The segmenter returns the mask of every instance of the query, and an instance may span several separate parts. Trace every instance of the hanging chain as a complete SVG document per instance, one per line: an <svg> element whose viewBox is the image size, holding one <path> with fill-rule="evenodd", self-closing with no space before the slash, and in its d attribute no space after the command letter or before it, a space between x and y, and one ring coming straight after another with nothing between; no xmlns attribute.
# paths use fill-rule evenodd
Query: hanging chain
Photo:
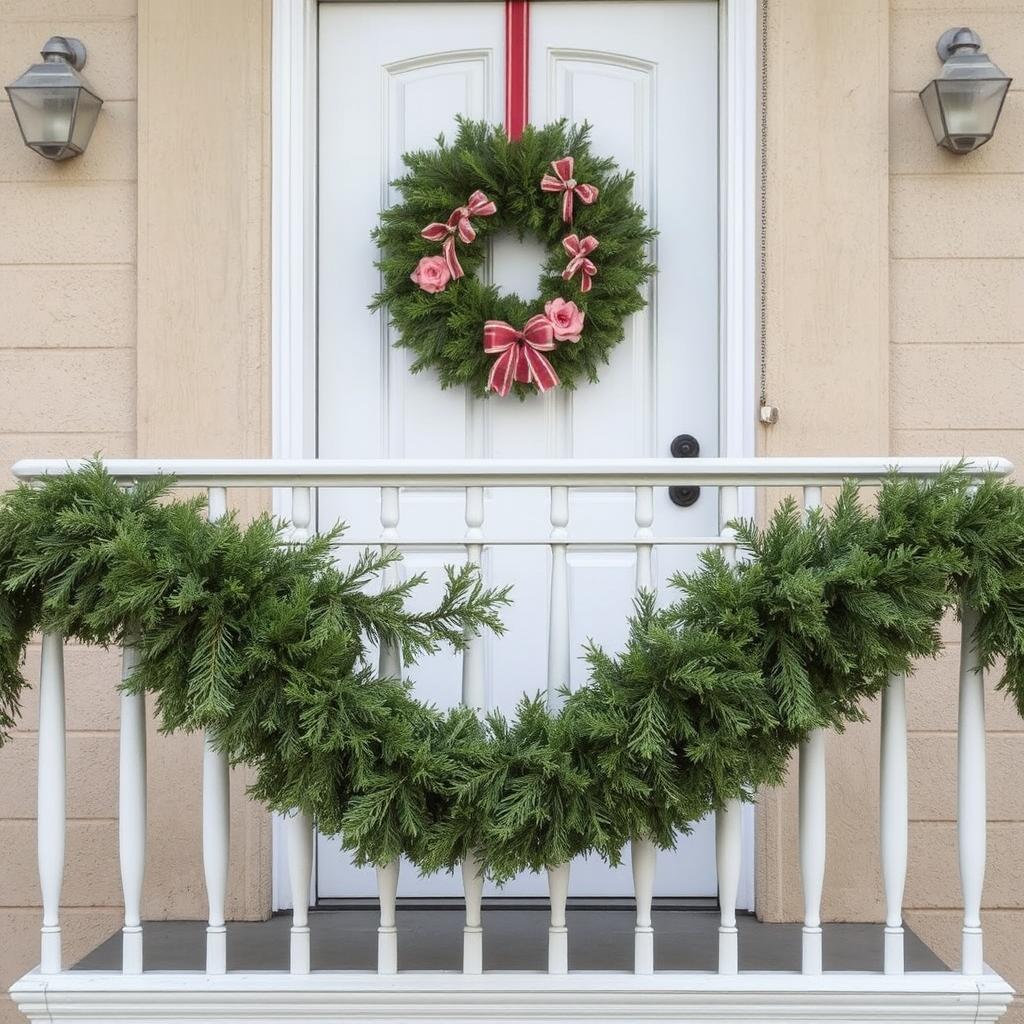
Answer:
<svg viewBox="0 0 1024 1024"><path fill-rule="evenodd" d="M761 0L760 65L760 117L759 121L760 163L760 226L759 249L759 295L760 317L759 325L760 367L759 396L759 418L763 425L771 425L778 420L778 409L768 404L767 397L767 211L768 171L768 76L769 0Z"/></svg>

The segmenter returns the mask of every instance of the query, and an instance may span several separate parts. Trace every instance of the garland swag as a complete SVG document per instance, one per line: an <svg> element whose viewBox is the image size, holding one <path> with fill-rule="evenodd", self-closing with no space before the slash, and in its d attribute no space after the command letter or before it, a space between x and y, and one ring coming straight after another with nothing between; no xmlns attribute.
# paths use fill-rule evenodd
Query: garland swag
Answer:
<svg viewBox="0 0 1024 1024"><path fill-rule="evenodd" d="M409 172L394 183L403 200L383 212L373 236L380 249L381 289L370 308L386 307L398 335L395 344L413 351L412 372L434 368L442 388L466 385L475 395L516 393L519 398L560 385L573 390L581 381L598 382L598 371L624 336L624 320L646 306L645 285L655 271L647 252L657 233L646 225L644 211L633 202L633 175L618 173L614 161L591 153L588 126L569 126L565 120L541 127L527 126L518 140L509 140L502 128L460 118L452 145L439 136L436 149L403 154ZM548 250L535 298L503 293L477 276L486 259L488 238L504 230L535 237Z"/></svg>
<svg viewBox="0 0 1024 1024"><path fill-rule="evenodd" d="M630 838L650 838L663 847L724 801L781 781L792 749L814 727L840 728L863 717L863 701L879 694L888 675L940 650L939 619L963 602L979 612L976 640L985 666L1005 658L1002 686L1024 715L1024 488L991 478L971 494L970 480L955 467L929 483L890 477L868 511L848 484L830 512L814 511L805 523L792 501L781 504L765 529L736 524L747 559L733 566L716 549L705 554L700 569L670 581L682 596L665 608L641 594L623 652L587 649L592 678L551 714L538 697L524 696L514 720L457 709L443 712L416 699L405 681L378 678L366 659L372 643L398 643L408 663L443 644L459 648L467 631L501 630L499 612L508 590L483 588L472 567L451 571L440 605L420 614L405 608L418 576L374 594L365 589L395 556L367 553L349 570L336 567L331 553L338 529L297 546L286 541L285 526L265 516L244 529L231 518L208 523L200 501L166 501L170 479L123 490L97 463L79 472L0 496L0 733L15 726L25 681L21 673L25 644L40 627L95 645L132 640L141 659L126 688L153 695L163 730L209 729L232 760L255 768L254 796L276 810L300 807L364 862L382 864L403 853L424 871L451 869L471 850L497 881L594 851L614 863Z"/></svg>

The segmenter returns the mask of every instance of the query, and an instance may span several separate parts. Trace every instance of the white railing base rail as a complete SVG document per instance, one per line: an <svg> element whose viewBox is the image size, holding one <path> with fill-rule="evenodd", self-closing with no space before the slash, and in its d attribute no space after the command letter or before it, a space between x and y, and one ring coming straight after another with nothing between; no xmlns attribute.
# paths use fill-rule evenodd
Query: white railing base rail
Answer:
<svg viewBox="0 0 1024 1024"><path fill-rule="evenodd" d="M996 975L910 974L897 977L851 972L810 977L787 973L743 973L731 976L674 972L649 975L582 973L563 975L404 973L385 978L367 973L315 973L310 975L245 973L198 977L194 974L162 973L129 976L107 973L72 972L46 977L34 972L18 981L10 992L19 1009L31 1021L59 1022L68 1021L326 1021L493 1021L547 1024L557 1020L600 1021L606 1023L644 1021L787 1022L796 1020L876 1023L880 1021L980 1024L999 1019L1014 995L1009 985Z"/></svg>

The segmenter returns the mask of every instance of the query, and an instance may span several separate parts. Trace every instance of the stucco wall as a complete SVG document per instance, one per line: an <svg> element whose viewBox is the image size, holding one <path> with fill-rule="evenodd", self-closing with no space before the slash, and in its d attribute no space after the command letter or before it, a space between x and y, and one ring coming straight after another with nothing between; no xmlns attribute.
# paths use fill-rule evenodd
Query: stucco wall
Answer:
<svg viewBox="0 0 1024 1024"><path fill-rule="evenodd" d="M780 423L761 434L764 454L890 451L895 454L1000 454L1024 467L1024 338L1020 331L1024 304L1024 7L1008 0L972 0L968 4L915 0L837 5L798 0L772 0L770 5L768 397L782 409ZM955 826L958 629L946 623L947 652L939 662L923 664L908 685L911 818L905 918L953 965L959 962L961 916ZM1018 854L1024 840L1024 798L1019 782L1024 736L1019 718L990 684L988 702L988 867L983 916L986 960L1024 990L1024 874ZM880 920L882 912L877 820L878 708L869 723L828 740L829 837L823 913L830 920ZM976 154L958 158L935 147L916 93L940 68L933 45L943 30L966 23L980 33L995 61L1019 78L1007 101L996 139ZM758 838L758 911L769 920L797 920L801 917L795 766L789 785L762 796ZM885 194L881 211L876 203L881 161ZM1019 1000L1008 1019L1024 1020Z"/></svg>
<svg viewBox="0 0 1024 1024"><path fill-rule="evenodd" d="M63 166L47 163L21 147L5 97L0 105L0 460L101 450L109 454L266 454L268 450L269 3L265 0L138 0L100 0L6 0L0 8L0 77L15 78L48 34L79 34L91 49L88 73L107 102L88 154ZM948 24L967 22L982 34L996 60L1024 80L1024 9L1009 0L972 0L970 9L918 0L770 0L769 386L783 419L760 438L764 454L997 452L1024 464L1024 418L1017 393L1024 360L1018 329L1024 307L1024 107L1013 91L996 141L975 156L956 158L935 150L914 93L934 72L933 41ZM116 825L117 661L113 654L77 649L68 652L69 830L63 916L66 954L71 958L120 924ZM958 954L959 904L954 831L956 648L940 664L924 666L911 685L911 859L907 891L908 919L954 963ZM830 821L825 913L831 919L879 919L882 909L877 843L877 723L828 741ZM199 751L196 739L151 737L150 838L146 916L200 916L203 912L199 835ZM1013 933L1023 927L1024 874L1014 853L1024 839L1024 800L1012 774L1024 755L1024 733L999 696L989 701L990 838L986 922L988 959L1024 989L1024 951ZM34 693L29 694L23 728L0 756L0 987L37 960L39 922L34 839ZM762 915L777 921L801 916L793 785L764 796L759 817L759 899ZM245 806L235 778L231 914L257 917L268 908L269 841L265 814ZM13 1008L0 998L0 1024L14 1021ZM225 54L220 39L243 40Z"/></svg>
<svg viewBox="0 0 1024 1024"><path fill-rule="evenodd" d="M269 5L245 0L157 0L5 0L0 7L0 79L15 79L50 34L78 35L89 49L86 73L106 102L85 156L57 165L23 148L5 94L0 105L0 469L6 487L10 463L26 456L268 454L270 400L268 383ZM117 848L118 654L78 647L66 653L69 794L67 849L61 920L68 963L119 927L122 915ZM149 840L143 913L148 918L205 916L201 855L201 737L159 737L151 726L149 744ZM0 762L0 990L38 961L39 902L35 842L35 690L29 692L22 724ZM269 912L269 817L244 799L244 773L232 777L232 851L228 913L233 919L259 917ZM0 1024L19 1020L12 1003L0 997ZM38 677L38 647L32 646L25 672Z"/></svg>
<svg viewBox="0 0 1024 1024"><path fill-rule="evenodd" d="M256 0L138 0L139 139L137 404L139 456L260 457L270 455L269 318L269 147L270 3ZM207 912L201 858L201 736L158 736L151 726L149 748L149 851L143 912L150 917L204 918ZM228 918L257 919L270 913L270 815L245 799L246 772L232 772ZM229 492L229 503L244 512L258 508L266 496Z"/></svg>
<svg viewBox="0 0 1024 1024"><path fill-rule="evenodd" d="M778 423L759 432L761 455L867 455L886 451L889 444L889 383L888 130L889 0L844 0L843 4L810 0L772 0L769 6L767 383L769 400L781 409ZM827 868L822 910L825 920L879 920L882 912L878 841L877 771L878 729L868 724L827 739L828 816ZM769 921L799 921L803 911L798 858L796 760L786 785L760 795L757 840L758 915Z"/></svg>
<svg viewBox="0 0 1024 1024"><path fill-rule="evenodd" d="M5 0L0 7L0 81L9 82L26 68L50 34L70 34L84 39L90 53L86 73L106 101L91 144L84 157L56 165L24 148L5 94L0 94L0 474L3 487L9 483L7 468L16 458L94 452L133 456L136 448L136 0ZM119 917L116 808L118 665L115 655L78 647L67 652L69 813L63 919L67 954L76 956L116 928ZM35 690L27 695L24 720L10 745L0 755L0 989L38 961L39 902L35 848ZM19 1019L12 1002L0 998L0 1022ZM38 673L38 647L32 646L27 668L30 678Z"/></svg>
<svg viewBox="0 0 1024 1024"><path fill-rule="evenodd" d="M1006 0L972 0L961 4L931 0L892 0L890 243L891 247L891 398L892 451L899 453L965 452L1007 455L1024 471L1024 317L1024 46L1024 5ZM942 663L924 666L910 685L910 861L906 902L908 922L951 962L958 962L960 919L955 834L956 703L958 646L952 642ZM983 914L987 960L1021 992L1024 987L1024 865L1024 792L1019 781L1024 758L1024 731L1011 706L990 685L987 700L989 791L988 865ZM1015 78L995 139L975 154L960 158L935 147L915 94L940 67L932 46L942 31L952 25L968 25L978 32L992 58ZM1024 1007L1018 999L1008 1020L1024 1021Z"/></svg>

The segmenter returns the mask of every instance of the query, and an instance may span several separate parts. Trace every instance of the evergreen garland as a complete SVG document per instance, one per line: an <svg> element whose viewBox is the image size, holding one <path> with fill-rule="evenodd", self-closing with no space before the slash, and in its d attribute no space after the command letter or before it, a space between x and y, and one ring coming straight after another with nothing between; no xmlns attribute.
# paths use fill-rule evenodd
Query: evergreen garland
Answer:
<svg viewBox="0 0 1024 1024"><path fill-rule="evenodd" d="M562 121L539 128L527 125L519 141L509 141L502 128L460 119L454 142L450 145L440 136L435 150L406 153L402 158L410 171L395 182L403 201L382 213L374 237L379 247L383 287L370 308L386 307L397 334L395 345L410 349L416 355L410 370L435 369L443 389L463 385L483 397L494 357L483 352L484 322L502 319L519 329L550 300L560 297L575 302L586 317L580 342L560 344L547 355L565 389L574 389L581 381L597 382L599 370L624 335L624 319L645 306L644 286L655 270L646 255L656 232L646 226L643 210L633 202L633 174L618 174L614 160L595 156L589 148L589 126L571 126ZM420 259L440 254L440 244L420 236L430 222L443 222L478 189L497 204L496 214L471 219L478 238L470 244L457 243L458 258L466 274L433 295L424 291L409 278ZM538 297L525 299L480 280L489 238L504 230L521 239L534 235L549 251L538 284ZM540 182L553 160L570 154L575 160L575 179L599 187L599 200L588 206L576 200L572 225L562 222L559 195L540 191ZM581 292L579 275L562 280L568 257L561 240L574 231L581 238L593 234L600 242L591 259L599 266L590 291ZM521 399L535 391L531 385L516 382L514 389Z"/></svg>
<svg viewBox="0 0 1024 1024"><path fill-rule="evenodd" d="M671 580L681 597L663 608L642 593L622 652L586 649L592 678L551 713L539 697L524 696L513 719L459 709L443 712L416 699L403 679L380 679L368 661L374 643L396 643L409 663L444 644L460 649L467 633L500 629L499 608L508 601L507 589L485 589L472 566L452 571L438 607L414 614L405 605L420 577L377 591L371 586L395 556L367 552L348 570L336 567L332 552L338 529L300 544L288 543L286 526L263 516L244 529L231 517L208 523L200 501L167 501L171 480L148 482L126 491L96 463L76 473L17 488L0 497L0 733L13 728L19 715L24 647L35 630L46 629L93 644L135 643L140 659L125 688L153 694L163 730L208 730L233 761L256 769L252 795L275 810L303 809L363 863L383 864L403 853L423 871L451 869L470 854L498 881L594 852L614 863L629 840L646 837L666 848L711 810L782 780L791 751L815 727L839 729L864 717L864 701L878 695L888 676L940 651L939 620L964 602L978 612L976 638L985 666L1006 659L1001 686L1024 716L1024 488L990 478L977 487L955 467L929 482L891 476L880 489L874 511L865 508L853 483L843 487L833 508L803 518L793 502L782 503L765 528L735 524L746 557L733 565L718 549L705 552L699 569Z"/></svg>

